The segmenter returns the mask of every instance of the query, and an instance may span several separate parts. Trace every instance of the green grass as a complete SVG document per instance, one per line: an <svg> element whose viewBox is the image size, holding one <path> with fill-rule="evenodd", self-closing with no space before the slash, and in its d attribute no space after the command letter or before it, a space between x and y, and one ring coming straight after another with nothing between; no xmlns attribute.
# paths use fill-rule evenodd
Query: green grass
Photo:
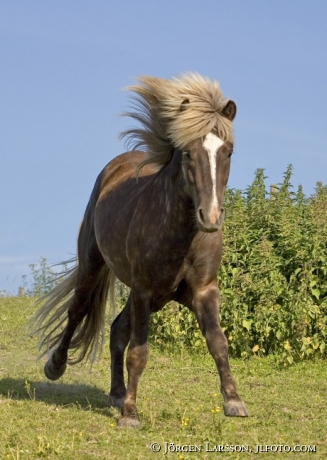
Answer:
<svg viewBox="0 0 327 460"><path fill-rule="evenodd" d="M26 338L25 324L35 309L33 299L23 298L0 299L0 459L133 459L169 458L180 459L214 459L219 453L204 450L207 442L211 451L215 445L242 445L252 447L253 453L235 452L225 454L224 458L239 459L264 457L273 458L275 453L254 454L257 445L305 445L316 446L316 453L282 453L282 458L303 459L327 459L327 401L326 361L304 362L285 369L278 368L273 358L253 358L247 361L231 359L231 365L241 394L248 407L250 417L246 419L224 417L215 366L209 355L202 356L180 351L170 354L152 350L149 362L140 382L138 397L138 402L142 423L142 429L122 429L116 426L120 411L107 407L107 393L109 389L109 358L107 349L100 362L94 366L91 374L87 366L77 365L68 368L64 377L57 382L48 382L43 373L43 362L36 362L36 339ZM202 446L202 452L171 452L164 456L165 443L183 446ZM151 442L159 442L163 448L158 454L150 451Z"/></svg>

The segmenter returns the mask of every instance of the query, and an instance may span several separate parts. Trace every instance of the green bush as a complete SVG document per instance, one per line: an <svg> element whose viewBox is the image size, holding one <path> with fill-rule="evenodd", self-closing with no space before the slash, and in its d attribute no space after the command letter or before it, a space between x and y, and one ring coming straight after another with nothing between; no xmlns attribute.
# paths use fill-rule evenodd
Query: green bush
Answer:
<svg viewBox="0 0 327 460"><path fill-rule="evenodd" d="M290 364L295 360L316 357L326 357L327 317L327 187L318 182L315 194L311 197L305 197L301 185L295 193L291 184L292 169L290 165L284 174L283 183L266 190L264 169L257 169L253 183L244 191L228 188L225 199L226 217L223 230L224 240L223 258L218 280L222 299L220 315L221 323L229 342L231 357L247 357L254 354L259 355L275 354L282 364ZM172 302L161 311L153 315L150 328L150 341L157 346L183 347L193 350L204 350L206 345L193 314L186 308ZM58 274L49 267L45 258L41 258L40 266L30 265L34 282L31 289L24 290L29 295L43 295L58 283ZM129 290L118 281L116 288L116 297L121 309L128 298Z"/></svg>
<svg viewBox="0 0 327 460"><path fill-rule="evenodd" d="M259 355L276 354L281 362L287 364L297 360L315 356L326 357L327 316L327 188L318 183L315 195L307 199L301 187L295 193L290 182L293 169L290 165L284 175L283 182L268 192L265 185L264 169L257 169L252 185L244 192L230 188L226 195L226 218L223 231L224 239L224 248L222 264L218 278L222 299L220 316L222 326L229 341L231 357L245 357L255 354ZM205 345L193 315L186 309L173 303L154 315L151 328L151 340L157 344L175 344L195 349L202 349Z"/></svg>
<svg viewBox="0 0 327 460"><path fill-rule="evenodd" d="M61 273L63 274L67 269L67 263L61 263L60 273L53 271L53 266L49 266L47 259L41 256L39 264L30 264L29 267L31 271L31 275L33 282L31 286L29 287L26 274L22 278L22 286L24 290L25 295L30 297L37 296L41 296L46 294L52 290L61 280L60 274Z"/></svg>

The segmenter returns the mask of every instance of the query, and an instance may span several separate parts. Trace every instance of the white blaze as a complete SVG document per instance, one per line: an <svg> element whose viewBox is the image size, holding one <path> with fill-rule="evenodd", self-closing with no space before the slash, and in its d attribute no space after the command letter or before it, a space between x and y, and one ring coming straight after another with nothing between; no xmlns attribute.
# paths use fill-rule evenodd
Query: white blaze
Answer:
<svg viewBox="0 0 327 460"><path fill-rule="evenodd" d="M217 157L217 153L219 149L224 143L219 137L212 133L208 133L204 139L203 146L208 154L211 175L212 181L212 198L210 210L210 215L214 215L218 212L219 206L217 195L216 173Z"/></svg>

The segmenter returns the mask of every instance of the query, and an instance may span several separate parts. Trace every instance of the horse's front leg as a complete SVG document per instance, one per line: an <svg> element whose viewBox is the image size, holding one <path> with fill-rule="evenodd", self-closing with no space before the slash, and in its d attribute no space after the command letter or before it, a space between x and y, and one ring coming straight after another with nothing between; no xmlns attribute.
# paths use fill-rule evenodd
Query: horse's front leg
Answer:
<svg viewBox="0 0 327 460"><path fill-rule="evenodd" d="M126 427L139 427L140 425L136 403L137 386L141 375L146 365L148 358L148 334L150 313L149 306L149 299L144 296L139 295L131 290L131 339L127 353L126 362L128 377L128 381L125 399L121 410L122 416L119 422L119 426Z"/></svg>
<svg viewBox="0 0 327 460"><path fill-rule="evenodd" d="M228 342L220 326L218 317L219 311L220 297L218 287L214 284L196 291L193 298L193 307L201 330L206 340L208 348L216 363L220 378L221 386L221 390L224 400L224 412L226 416L248 416L246 407L242 400L238 395L235 382L230 369L228 358Z"/></svg>

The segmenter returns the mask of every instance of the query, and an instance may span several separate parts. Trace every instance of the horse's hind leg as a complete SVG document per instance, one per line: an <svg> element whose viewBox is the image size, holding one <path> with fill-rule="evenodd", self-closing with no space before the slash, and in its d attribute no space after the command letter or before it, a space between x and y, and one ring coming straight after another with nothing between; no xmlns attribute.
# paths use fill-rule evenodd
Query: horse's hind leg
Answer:
<svg viewBox="0 0 327 460"><path fill-rule="evenodd" d="M86 304L80 299L78 295L74 294L74 296L68 310L68 322L60 342L44 366L44 372L47 378L51 380L56 380L63 375L67 367L68 349L72 338L77 326L83 319L87 312Z"/></svg>
<svg viewBox="0 0 327 460"><path fill-rule="evenodd" d="M68 311L68 321L66 327L63 332L59 343L54 350L51 356L45 365L44 370L46 377L52 380L60 378L65 373L68 357L68 350L75 332L77 328L86 316L91 317L90 312L92 308L100 308L99 301L100 297L106 298L107 290L107 286L108 268L106 267L102 258L95 258L91 261L85 262L79 265L74 293L69 302ZM86 348L80 357L81 358L77 358L77 362L84 358ZM83 349L83 339L82 337L80 347L75 347ZM99 291L103 290L102 297L100 292L95 291ZM97 331L93 330L93 334ZM98 313L94 312L95 316Z"/></svg>
<svg viewBox="0 0 327 460"><path fill-rule="evenodd" d="M246 407L237 392L236 385L229 366L228 357L228 342L221 328L218 320L219 302L219 292L216 284L195 292L193 299L193 309L196 315L202 332L206 340L208 348L216 363L221 381L221 390L224 400L224 413L228 416L248 416Z"/></svg>
<svg viewBox="0 0 327 460"><path fill-rule="evenodd" d="M119 422L119 426L126 427L138 427L140 424L137 411L136 400L136 396L139 379L146 365L148 358L148 334L150 314L150 298L146 295L139 293L135 293L132 288L131 295L131 338L127 354L126 361L128 376L128 382L125 399L122 408L122 417Z"/></svg>
<svg viewBox="0 0 327 460"><path fill-rule="evenodd" d="M111 327L110 336L111 369L111 387L109 395L109 404L112 406L121 408L123 405L126 393L126 389L124 381L124 352L130 340L131 330L131 317L130 313L131 309L131 297L130 295L124 308L114 321Z"/></svg>

